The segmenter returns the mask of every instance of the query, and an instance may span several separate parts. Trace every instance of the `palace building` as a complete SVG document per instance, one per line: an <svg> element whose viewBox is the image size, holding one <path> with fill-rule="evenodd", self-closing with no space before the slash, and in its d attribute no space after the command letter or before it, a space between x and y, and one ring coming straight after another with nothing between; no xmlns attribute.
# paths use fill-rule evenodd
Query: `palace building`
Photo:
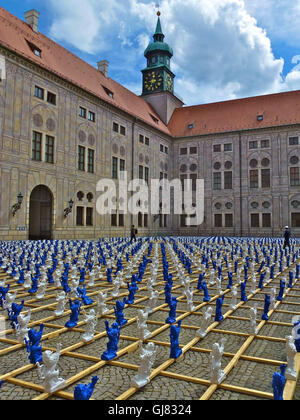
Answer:
<svg viewBox="0 0 300 420"><path fill-rule="evenodd" d="M0 239L6 240L49 239L86 239L128 235L132 224L136 226L140 235L174 235L279 236L284 225L291 225L294 236L300 233L300 91L296 91L187 107L174 93L175 76L171 69L173 50L166 42L159 15L153 40L145 51L146 66L142 71L142 96L137 96L109 77L109 62L102 60L93 67L39 32L39 14L36 10L26 11L23 22L0 7ZM99 215L96 209L98 180L105 178L119 180L120 172L125 170L134 179L191 179L194 186L196 179L205 179L205 219L201 226L186 226L186 215L161 215L157 217L147 213L134 216L119 211L111 215Z"/></svg>

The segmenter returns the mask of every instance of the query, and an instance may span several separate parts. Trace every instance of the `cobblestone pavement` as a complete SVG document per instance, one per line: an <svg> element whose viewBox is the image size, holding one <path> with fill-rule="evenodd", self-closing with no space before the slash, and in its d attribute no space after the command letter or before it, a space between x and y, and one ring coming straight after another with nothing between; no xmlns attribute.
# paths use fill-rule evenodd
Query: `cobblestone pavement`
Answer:
<svg viewBox="0 0 300 420"><path fill-rule="evenodd" d="M160 373L156 376L144 387L131 393L128 400L199 400L210 387L210 354L213 344L226 338L222 363L222 369L226 368L249 337L249 312L251 307L257 305L257 325L259 324L263 311L265 294L270 290L270 284L228 316L203 338L193 342L196 331L200 326L204 311L209 306L216 310L216 287L210 287L211 302L203 304L203 292L196 291L194 282L194 304L197 308L194 313L188 313L184 290L174 273L174 267L170 264L174 274L174 286L180 286L172 293L179 298L177 309L177 319L182 317L182 323L179 342L181 347L188 346L184 354L177 360L170 360L170 326L164 323L170 312L164 298L164 285L161 272L155 289L161 292L157 305L160 309L149 315L147 326L152 335L147 342L154 341L157 347L157 351L153 369L160 369ZM78 326L72 330L64 327L70 316L67 306L64 316L56 317L53 311L56 307L55 288L48 286L45 298L38 301L10 279L11 289L18 291L18 301L25 300L25 309L32 309L31 322L30 326L37 329L43 321L45 325L42 344L44 349L55 350L59 343L63 348L58 367L60 376L68 381L62 393L44 396L50 400L71 399L76 385L90 382L92 377L96 375L100 378L92 399L101 400L114 400L131 388L131 381L136 374L139 364L138 336L136 319L138 309L145 308L148 302L149 293L146 282L150 272L146 272L143 282L139 286L136 298L137 303L126 307L124 314L129 323L122 328L119 344L120 353L117 359L110 363L101 362L101 356L107 347L107 340L104 321L114 322L113 306L116 299L112 299L110 295L111 286L102 281L96 281L94 288L87 287L88 293L94 300L95 308L97 292L105 290L108 292L108 306L111 313L98 319L95 333L97 338L89 343L84 343L81 338L85 330L84 319L81 313ZM210 396L210 400L258 400L271 399L272 389L271 383L273 372L279 371L280 363L286 363L285 337L291 334L292 327L291 320L294 314L300 314L300 285L296 284L257 335L243 353L222 384ZM5 381L0 392L0 400L16 399L23 400L38 398L43 395L43 384L36 367L29 364L28 356L25 346L17 343L14 333L7 318L5 322L6 335L0 337L0 375ZM228 313L232 295L229 291L225 296L223 306L223 314ZM300 378L294 396L295 401L300 399ZM127 294L127 289L123 287L120 291L120 300ZM279 289L279 277L272 282ZM190 278L197 281L198 275L193 273ZM270 362L262 362L265 358Z"/></svg>

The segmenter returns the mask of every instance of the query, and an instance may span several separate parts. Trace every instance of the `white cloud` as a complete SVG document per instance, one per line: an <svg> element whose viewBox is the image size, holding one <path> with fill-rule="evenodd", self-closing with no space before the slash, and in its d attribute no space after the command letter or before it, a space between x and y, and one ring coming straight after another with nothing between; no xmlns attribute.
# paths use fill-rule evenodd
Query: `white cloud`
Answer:
<svg viewBox="0 0 300 420"><path fill-rule="evenodd" d="M59 41L64 41L80 50L90 53L93 53L95 48L94 45L95 40L98 36L101 25L94 12L95 2L91 0L84 2L84 12L82 9L83 2L79 0L66 0L62 1L58 0L50 0L52 6L55 11L55 17L50 29L50 36Z"/></svg>
<svg viewBox="0 0 300 420"><path fill-rule="evenodd" d="M275 40L280 40L285 42L289 45L299 47L300 39L299 22L300 24L300 0L295 0L291 1L285 0L245 0L245 7L248 12L257 18L259 25L261 25L267 30L268 36Z"/></svg>
<svg viewBox="0 0 300 420"><path fill-rule="evenodd" d="M163 30L167 41L175 51L171 69L177 74L175 89L188 105L277 92L290 89L300 89L300 72L296 60L294 69L283 79L284 60L275 58L272 49L270 34L287 39L296 31L300 41L299 21L300 15L300 0L295 0L286 6L286 0L207 0L162 0L161 5ZM142 53L153 35L156 23L155 1L145 0L112 0L108 2L103 0L50 0L55 15L51 30L51 34L56 40L66 42L84 52L96 55L95 62L103 57L113 61L112 68L117 76L116 80L125 85L134 87L135 92L141 79L140 70L146 64ZM278 25L280 15L284 24ZM291 23L291 15L295 18Z"/></svg>

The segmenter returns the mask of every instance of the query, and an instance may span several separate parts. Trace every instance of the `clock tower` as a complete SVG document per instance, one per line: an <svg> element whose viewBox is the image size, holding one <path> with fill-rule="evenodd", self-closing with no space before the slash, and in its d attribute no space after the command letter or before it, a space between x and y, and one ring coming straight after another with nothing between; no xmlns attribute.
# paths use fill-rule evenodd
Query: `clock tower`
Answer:
<svg viewBox="0 0 300 420"><path fill-rule="evenodd" d="M160 18L160 12L157 12L158 19L155 33L153 37L154 41L150 43L145 51L144 55L147 60L147 67L142 70L143 78L143 91L142 96L155 110L166 124L168 123L175 109L175 108L183 106L183 102L174 95L174 82L175 76L170 67L171 58L173 57L173 50L168 44L164 42L165 35L163 33Z"/></svg>

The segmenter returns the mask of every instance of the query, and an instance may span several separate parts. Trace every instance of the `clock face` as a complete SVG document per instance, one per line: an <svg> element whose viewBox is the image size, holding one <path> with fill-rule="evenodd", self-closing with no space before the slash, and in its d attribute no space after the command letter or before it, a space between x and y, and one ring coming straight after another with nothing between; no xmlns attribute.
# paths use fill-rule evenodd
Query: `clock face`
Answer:
<svg viewBox="0 0 300 420"><path fill-rule="evenodd" d="M168 74L166 74L165 79L165 86L166 90L171 91L169 92L173 92L173 86L174 88L173 81L172 77Z"/></svg>
<svg viewBox="0 0 300 420"><path fill-rule="evenodd" d="M158 89L162 89L163 85L163 80L160 72L156 71L152 71L146 75L144 80L144 84L145 90L150 92L154 91Z"/></svg>

